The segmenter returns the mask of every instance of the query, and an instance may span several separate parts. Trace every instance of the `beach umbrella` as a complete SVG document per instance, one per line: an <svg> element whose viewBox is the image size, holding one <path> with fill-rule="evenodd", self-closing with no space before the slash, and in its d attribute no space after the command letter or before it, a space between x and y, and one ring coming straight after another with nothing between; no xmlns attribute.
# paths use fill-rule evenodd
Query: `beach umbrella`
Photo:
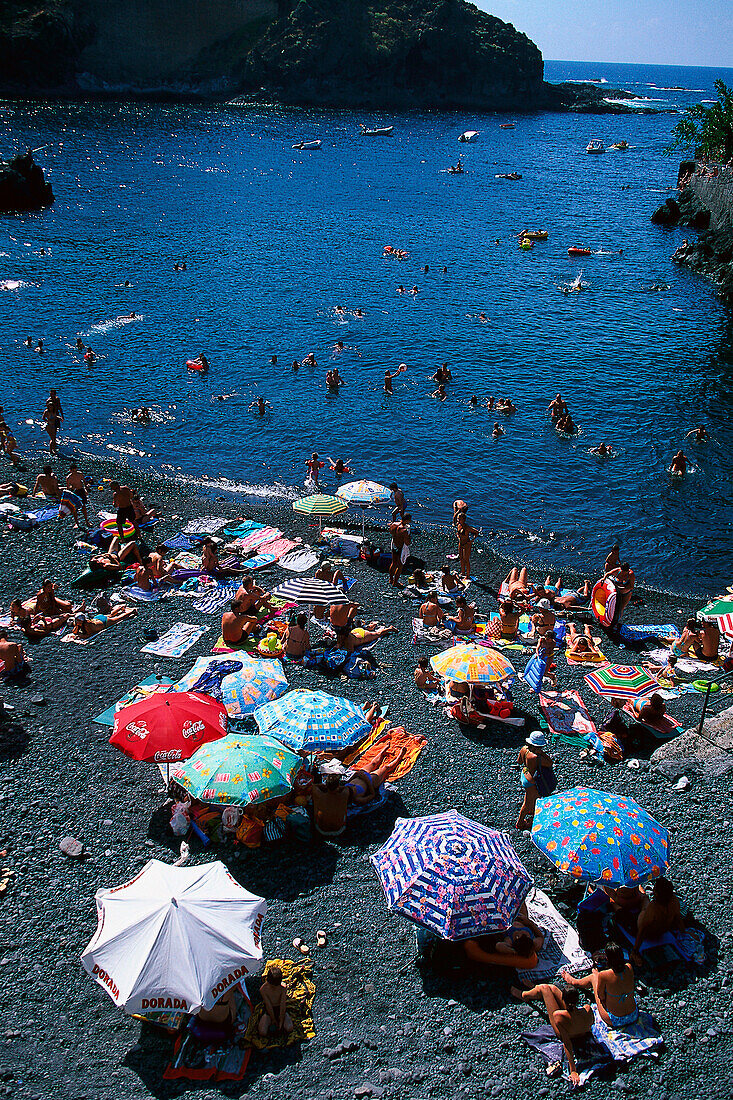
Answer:
<svg viewBox="0 0 733 1100"><path fill-rule="evenodd" d="M720 598L712 601L702 608L699 614L702 617L715 620L721 632L727 635L733 635L733 598Z"/></svg>
<svg viewBox="0 0 733 1100"><path fill-rule="evenodd" d="M253 715L261 733L266 733L277 739L293 750L312 752L322 750L338 751L355 745L367 735L371 728L362 708L347 699L336 697L322 691L292 690L279 699L259 707Z"/></svg>
<svg viewBox="0 0 733 1100"><path fill-rule="evenodd" d="M658 681L652 677L640 666L633 666L605 664L595 669L585 676L585 682L599 695L605 697L615 697L632 700L643 698L653 693L659 686Z"/></svg>
<svg viewBox="0 0 733 1100"><path fill-rule="evenodd" d="M84 969L110 996L116 1005L130 1014L158 1010L171 1010L195 1014L202 1008L210 1010L219 998L251 971L257 970L262 958L260 934L267 908L265 900L247 891L235 881L221 861L190 867L178 867L153 859L132 879L124 885L96 891L98 928L80 958Z"/></svg>
<svg viewBox="0 0 733 1100"><path fill-rule="evenodd" d="M326 581L312 577L296 577L288 580L271 590L271 595L290 603L296 603L302 605L324 605L341 604L350 602L342 589Z"/></svg>
<svg viewBox="0 0 733 1100"><path fill-rule="evenodd" d="M212 656L198 658L192 667L171 690L180 691L190 691L196 684L201 685L196 690L207 692L206 682L211 679L215 698L220 699L229 717L237 719L249 716L260 706L283 695L289 688L281 660L253 657L246 653L237 653L232 661ZM222 676L216 674L222 667L229 670Z"/></svg>
<svg viewBox="0 0 733 1100"><path fill-rule="evenodd" d="M370 858L384 890L388 906L436 933L443 939L456 940L508 929L532 885L532 880L516 853L507 835L474 822L453 809L445 813L413 819L398 818L391 836Z"/></svg>
<svg viewBox="0 0 733 1100"><path fill-rule="evenodd" d="M174 766L171 770L171 779L193 797L203 802L219 805L247 805L284 797L290 793L294 779L303 765L303 760L271 736L229 734L226 738L214 744L204 746L190 759Z"/></svg>
<svg viewBox="0 0 733 1100"><path fill-rule="evenodd" d="M122 708L115 713L110 742L131 758L140 761L170 763L189 759L203 744L223 738L227 731L227 713L223 705L207 695L188 691L178 692L171 688L164 692L158 692Z"/></svg>
<svg viewBox="0 0 733 1100"><path fill-rule="evenodd" d="M496 650L474 644L464 643L452 647L431 657L431 665L434 671L443 678L461 682L489 684L498 683L514 677L515 671L510 662Z"/></svg>
<svg viewBox="0 0 733 1100"><path fill-rule="evenodd" d="M362 534L364 537L365 527L365 509L372 506L389 503L392 499L392 493L390 489L376 482L365 480L359 480L345 484L337 489L337 495L348 503L361 506L362 510Z"/></svg>
<svg viewBox="0 0 733 1100"><path fill-rule="evenodd" d="M318 524L322 526L322 517L327 516L332 516L340 514L347 510L348 506L346 501L335 495L316 493L300 499L293 503L293 510L299 514L316 516L320 518Z"/></svg>
<svg viewBox="0 0 733 1100"><path fill-rule="evenodd" d="M537 801L531 839L559 870L581 881L598 882L612 886L633 885L664 875L668 868L669 832L633 800L613 793L580 787L576 787Z"/></svg>

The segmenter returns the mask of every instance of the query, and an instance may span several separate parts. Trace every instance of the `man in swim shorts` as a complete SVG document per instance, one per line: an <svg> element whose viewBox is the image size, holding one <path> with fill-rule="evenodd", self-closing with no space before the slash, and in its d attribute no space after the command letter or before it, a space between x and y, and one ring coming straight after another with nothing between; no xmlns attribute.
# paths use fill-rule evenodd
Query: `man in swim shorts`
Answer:
<svg viewBox="0 0 733 1100"><path fill-rule="evenodd" d="M390 584L394 587L400 588L399 579L403 566L408 559L411 540L411 533L410 528L411 514L404 514L398 522L394 521L390 523L392 562L389 570Z"/></svg>
<svg viewBox="0 0 733 1100"><path fill-rule="evenodd" d="M57 478L53 471L51 466L47 465L43 467L43 472L37 476L32 493L34 496L41 493L48 498L59 501L61 498L61 489Z"/></svg>
<svg viewBox="0 0 733 1100"><path fill-rule="evenodd" d="M134 525L136 538L140 538L140 530L135 514L132 492L129 486L123 485L116 481L111 481L110 488L113 494L113 503L116 509L116 524L119 537L122 542L125 522Z"/></svg>
<svg viewBox="0 0 733 1100"><path fill-rule="evenodd" d="M80 497L86 505L88 498L87 488L83 477L78 468L76 463L72 461L66 480L66 487Z"/></svg>
<svg viewBox="0 0 733 1100"><path fill-rule="evenodd" d="M26 670L30 673L31 666L21 645L15 642L9 641L7 631L3 629L0 633L0 674L3 678L22 675Z"/></svg>

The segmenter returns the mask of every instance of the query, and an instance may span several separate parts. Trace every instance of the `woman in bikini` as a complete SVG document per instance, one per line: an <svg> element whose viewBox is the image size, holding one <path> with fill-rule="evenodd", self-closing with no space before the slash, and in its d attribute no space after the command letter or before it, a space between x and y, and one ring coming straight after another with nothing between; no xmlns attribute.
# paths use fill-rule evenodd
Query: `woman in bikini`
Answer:
<svg viewBox="0 0 733 1100"><path fill-rule="evenodd" d="M590 975L581 979L575 978L566 971L562 971L562 978L570 985L593 993L600 1018L609 1027L619 1031L638 1022L639 1011L635 996L635 979L633 967L626 959L623 949L614 944L609 944L606 949L607 969L594 969Z"/></svg>

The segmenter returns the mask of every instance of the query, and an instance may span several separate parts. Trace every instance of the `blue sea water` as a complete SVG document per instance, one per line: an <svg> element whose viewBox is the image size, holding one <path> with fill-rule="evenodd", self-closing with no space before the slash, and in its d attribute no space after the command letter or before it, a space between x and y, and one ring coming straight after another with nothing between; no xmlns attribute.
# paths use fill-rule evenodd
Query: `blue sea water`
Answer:
<svg viewBox="0 0 733 1100"><path fill-rule="evenodd" d="M454 497L465 497L493 547L511 557L595 570L617 537L643 583L702 592L732 581L731 393L733 326L710 285L670 263L670 256L687 231L654 228L648 217L675 184L678 158L663 155L682 106L713 97L716 75L733 84L733 71L548 61L547 79L593 79L625 87L666 113L625 117L542 113L526 116L419 113L392 115L256 106L131 103L0 102L0 149L6 154L31 145L51 179L58 200L49 212L0 219L0 351L3 361L2 403L23 451L43 446L40 417L49 385L61 393L66 416L64 445L267 497L299 495L310 451L350 460L358 476L404 485L416 520L447 521ZM497 416L468 404L471 394L510 396L519 409L498 441L490 435ZM582 433L570 442L557 438L545 410L558 390L566 397ZM446 360L455 379L444 404L431 397L431 373ZM584 146L592 138L629 141L629 150L589 158ZM522 253L515 235L525 227L548 230L550 240ZM668 476L670 457L683 444L692 466L684 481ZM154 407L156 421L148 428L131 422L124 409L143 404ZM325 372L336 363L348 383L337 397L326 392ZM706 424L715 442L699 448L682 437L697 423ZM185 361L202 350L213 364L207 377L186 372ZM392 138L360 138L361 122L395 125ZM78 334L100 357L90 369L71 348ZM381 393L384 371L405 362L391 399ZM601 439L612 443L618 456L603 461L587 454ZM573 243L587 243L597 254L577 262L566 255ZM275 407L262 418L247 408L260 393ZM406 262L382 258L385 243L410 252ZM458 145L457 136L467 128L481 131L476 145ZM296 140L322 139L318 152L293 151ZM46 341L42 358L22 345L26 336ZM565 296L560 289L580 275L584 290ZM446 174L460 154L467 168L463 177ZM290 368L312 350L319 366ZM518 183L494 178L511 169L523 173ZM174 273L173 262L186 259L188 271Z"/></svg>

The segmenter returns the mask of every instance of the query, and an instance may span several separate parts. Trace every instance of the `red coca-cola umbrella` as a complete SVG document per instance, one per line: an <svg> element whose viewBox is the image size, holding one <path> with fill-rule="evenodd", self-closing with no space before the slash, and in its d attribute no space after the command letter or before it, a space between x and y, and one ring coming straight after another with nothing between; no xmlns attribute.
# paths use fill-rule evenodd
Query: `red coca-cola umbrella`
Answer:
<svg viewBox="0 0 733 1100"><path fill-rule="evenodd" d="M203 744L220 739L227 733L227 712L223 705L205 694L194 692L159 692L116 711L110 742L134 760L167 764L189 759Z"/></svg>

